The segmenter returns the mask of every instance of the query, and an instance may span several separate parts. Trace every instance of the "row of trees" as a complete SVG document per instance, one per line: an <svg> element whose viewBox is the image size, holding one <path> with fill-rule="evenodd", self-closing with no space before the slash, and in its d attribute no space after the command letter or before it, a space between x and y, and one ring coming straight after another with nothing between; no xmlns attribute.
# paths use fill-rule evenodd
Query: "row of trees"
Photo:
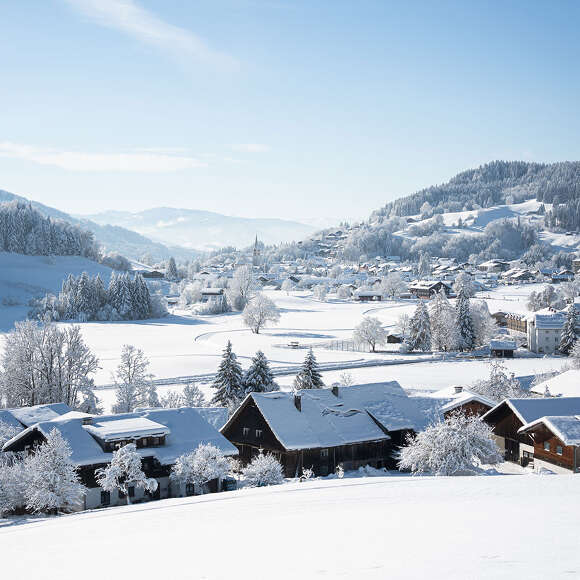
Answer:
<svg viewBox="0 0 580 580"><path fill-rule="evenodd" d="M111 321L116 320L141 320L164 316L167 312L163 296L151 295L146 283L139 273L133 277L129 274L113 272L106 288L99 274L93 277L84 272L78 278L71 274L63 281L61 291L58 296L47 294L35 307L29 315L34 318L48 318L52 320L78 320L82 321L95 320Z"/></svg>
<svg viewBox="0 0 580 580"><path fill-rule="evenodd" d="M94 259L98 259L99 251L92 232L71 224L62 220L46 217L27 203L20 201L13 201L0 204L0 251L31 255L76 255Z"/></svg>
<svg viewBox="0 0 580 580"><path fill-rule="evenodd" d="M97 398L95 394L93 376L98 368L99 361L84 342L79 325L60 328L50 323L40 323L33 321L16 322L14 329L6 335L4 348L0 358L0 404L9 407L18 407L61 402L68 404L71 408L93 413L99 410Z"/></svg>

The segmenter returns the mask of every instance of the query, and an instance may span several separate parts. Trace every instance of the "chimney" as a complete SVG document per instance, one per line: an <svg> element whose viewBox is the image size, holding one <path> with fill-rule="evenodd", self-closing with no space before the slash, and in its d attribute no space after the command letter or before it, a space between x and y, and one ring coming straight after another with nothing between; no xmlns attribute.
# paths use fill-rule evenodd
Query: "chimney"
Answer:
<svg viewBox="0 0 580 580"><path fill-rule="evenodd" d="M301 412L301 395L298 393L294 393L294 405L299 412Z"/></svg>
<svg viewBox="0 0 580 580"><path fill-rule="evenodd" d="M461 393L463 391L463 387L461 386L454 386L454 392L457 393Z"/></svg>
<svg viewBox="0 0 580 580"><path fill-rule="evenodd" d="M339 386L335 384L335 385L332 386L331 391L334 396L338 397L339 395Z"/></svg>

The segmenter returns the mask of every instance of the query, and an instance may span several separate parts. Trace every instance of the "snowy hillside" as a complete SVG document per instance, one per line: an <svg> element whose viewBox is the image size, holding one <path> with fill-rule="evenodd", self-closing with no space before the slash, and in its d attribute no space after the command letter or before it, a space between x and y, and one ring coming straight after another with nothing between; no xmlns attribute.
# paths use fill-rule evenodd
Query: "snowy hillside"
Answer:
<svg viewBox="0 0 580 580"><path fill-rule="evenodd" d="M280 219L244 218L227 216L211 212L186 209L165 208L161 207L135 213L114 211L108 211L83 217L102 225L108 224L129 229L163 243L197 249L209 250L227 246L242 248L250 245L256 235L266 244L273 244L301 239L313 231L315 227L296 222Z"/></svg>
<svg viewBox="0 0 580 580"><path fill-rule="evenodd" d="M433 580L498 579L554 579L575 577L578 572L578 550L576 506L580 482L575 476L543 476L526 475L444 478L394 476L386 477L315 481L163 501L41 520L0 522L0 544L7 557L3 559L4 576L12 579L45 578L47 571L58 571L58 579L101 579L104 573L111 578L158 578L223 580L236 578L279 579L313 578L402 579L428 578ZM537 525L525 525L527 518ZM498 526L500 520L511 524Z"/></svg>
<svg viewBox="0 0 580 580"><path fill-rule="evenodd" d="M0 252L0 331L8 331L12 326L14 321L25 318L29 309L28 305L29 299L43 297L47 292L56 293L60 290L62 282L70 272L77 277L84 271L92 275L99 273L104 281L108 282L112 269L90 260L76 256L32 256L10 253Z"/></svg>
<svg viewBox="0 0 580 580"><path fill-rule="evenodd" d="M0 189L0 203L15 201L30 202L32 206L46 216L60 219L70 223L78 225L92 232L98 242L105 251L117 252L131 258L139 258L145 254L150 254L154 260L162 260L173 256L179 259L189 259L193 256L193 252L184 248L174 247L170 248L159 242L155 242L136 232L118 226L102 225L85 219L81 220L57 209Z"/></svg>

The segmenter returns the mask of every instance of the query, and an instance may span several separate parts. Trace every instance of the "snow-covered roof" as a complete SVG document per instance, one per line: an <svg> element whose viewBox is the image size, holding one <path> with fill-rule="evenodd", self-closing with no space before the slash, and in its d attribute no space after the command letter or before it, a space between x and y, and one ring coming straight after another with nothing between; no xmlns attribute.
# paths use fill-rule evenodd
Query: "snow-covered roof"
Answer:
<svg viewBox="0 0 580 580"><path fill-rule="evenodd" d="M169 429L165 426L142 416L100 421L95 418L90 424L84 425L84 429L98 438L106 442L124 440L128 438L155 436L164 436L170 433Z"/></svg>
<svg viewBox="0 0 580 580"><path fill-rule="evenodd" d="M554 415L563 415L580 414L580 397L562 397L558 398L516 398L506 399L487 412L483 417L484 419L492 414L503 405L507 405L521 421L524 425L543 417Z"/></svg>
<svg viewBox="0 0 580 580"><path fill-rule="evenodd" d="M196 411L209 423L218 430L225 425L228 419L229 414L227 408L223 407L196 407Z"/></svg>
<svg viewBox="0 0 580 580"><path fill-rule="evenodd" d="M69 444L72 452L71 459L77 465L93 465L109 463L113 453L105 452L91 432L91 427L96 427L99 433L120 433L124 429L129 433L128 426L138 429L133 434L144 438L149 429L162 429L166 434L165 445L139 448L138 452L143 457L154 457L163 465L172 465L180 455L193 451L201 444L209 443L219 448L226 456L237 455L237 448L224 438L218 430L207 422L195 408L184 407L177 409L150 409L136 412L105 416L94 416L93 425L86 425L86 417L75 417L38 423L21 432L3 446L4 451L16 449L19 441L33 430L37 430L46 437L55 427Z"/></svg>
<svg viewBox="0 0 580 580"><path fill-rule="evenodd" d="M449 285L442 281L438 280L417 280L409 283L409 289L430 289L434 287L439 284L441 284L449 288Z"/></svg>
<svg viewBox="0 0 580 580"><path fill-rule="evenodd" d="M553 329L558 330L562 328L566 320L566 315L562 312L555 312L548 309L543 309L528 316L528 321L529 321L535 324L536 328L545 329Z"/></svg>
<svg viewBox="0 0 580 580"><path fill-rule="evenodd" d="M14 425L27 427L36 423L43 421L47 421L55 419L72 411L70 407L64 403L53 403L26 407L0 410L0 420Z"/></svg>
<svg viewBox="0 0 580 580"><path fill-rule="evenodd" d="M250 393L241 408L252 399L277 438L286 449L326 448L366 441L386 440L390 437L378 426L377 421L388 431L407 429L419 430L425 425L426 419L417 403L406 394L397 382L387 382L338 388L338 396L330 389L316 389L300 391L297 396L301 396L300 411L296 407L293 394L281 392L265 393ZM236 412L226 426L236 418Z"/></svg>
<svg viewBox="0 0 580 580"><path fill-rule="evenodd" d="M495 402L480 395L469 391L464 391L457 394L458 396L453 398L453 399L441 407L441 412L448 412L471 402L477 402L482 404L490 408L495 407Z"/></svg>
<svg viewBox="0 0 580 580"><path fill-rule="evenodd" d="M532 387L530 390L543 396L547 387L551 396L558 397L574 397L580 395L580 369L570 369Z"/></svg>
<svg viewBox="0 0 580 580"><path fill-rule="evenodd" d="M538 419L520 428L518 432L527 432L531 431L540 424L544 425L557 437L566 445L576 446L580 445L580 416L576 415L564 415L562 416L546 416Z"/></svg>
<svg viewBox="0 0 580 580"><path fill-rule="evenodd" d="M516 350L516 342L513 340L507 340L492 339L490 342L490 350Z"/></svg>

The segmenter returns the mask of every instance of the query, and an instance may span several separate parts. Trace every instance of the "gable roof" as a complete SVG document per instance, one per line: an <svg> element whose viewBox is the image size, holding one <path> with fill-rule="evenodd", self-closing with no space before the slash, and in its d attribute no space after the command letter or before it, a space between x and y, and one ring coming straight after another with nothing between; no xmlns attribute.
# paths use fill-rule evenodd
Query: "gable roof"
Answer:
<svg viewBox="0 0 580 580"><path fill-rule="evenodd" d="M507 406L518 418L521 422L525 425L543 417L551 415L561 415L580 414L580 397L561 397L559 398L519 398L505 399L487 412L482 418L485 419L489 417L502 407Z"/></svg>
<svg viewBox="0 0 580 580"><path fill-rule="evenodd" d="M538 419L520 428L518 431L523 433L531 431L541 423L548 429L566 445L576 446L580 446L580 416L576 415L565 415L563 416L546 416Z"/></svg>
<svg viewBox="0 0 580 580"><path fill-rule="evenodd" d="M176 409L149 409L132 413L93 417L93 424L87 424L87 415L60 418L35 424L18 434L4 445L3 451L16 449L20 441L33 431L39 431L45 438L55 427L70 445L72 453L71 458L76 465L93 465L109 463L113 453L104 451L95 436L106 440L105 434L124 438L149 436L154 428L156 432L162 428L166 436L165 445L157 447L145 447L137 450L142 457L154 457L163 465L172 465L180 455L193 451L201 444L209 443L217 447L226 455L238 455L237 448L228 441L193 408L184 407Z"/></svg>
<svg viewBox="0 0 580 580"><path fill-rule="evenodd" d="M482 396L478 394L467 391L462 391L464 392L457 394L460 395L454 398L449 402L442 406L441 411L444 412L448 412L459 407L472 402L477 402L490 408L490 409L495 406L495 402Z"/></svg>
<svg viewBox="0 0 580 580"><path fill-rule="evenodd" d="M43 404L34 406L9 409L0 409L0 420L17 427L28 427L41 421L49 421L72 411L66 403L52 403L50 404Z"/></svg>
<svg viewBox="0 0 580 580"><path fill-rule="evenodd" d="M294 402L294 394L283 392L261 393L250 393L222 430L223 431L232 423L246 405L253 401L279 442L288 450L333 447L367 441L386 440L390 438L381 427L388 431L407 429L419 430L426 422L425 417L417 403L409 398L397 382L388 382L338 388L338 397L329 389L302 390L296 395L301 397L301 411L297 409Z"/></svg>
<svg viewBox="0 0 580 580"><path fill-rule="evenodd" d="M558 396L568 397L580 395L580 369L570 369L566 371L548 379L530 388L530 390L541 395L545 393L546 388L548 388L550 394L554 397L560 397Z"/></svg>

